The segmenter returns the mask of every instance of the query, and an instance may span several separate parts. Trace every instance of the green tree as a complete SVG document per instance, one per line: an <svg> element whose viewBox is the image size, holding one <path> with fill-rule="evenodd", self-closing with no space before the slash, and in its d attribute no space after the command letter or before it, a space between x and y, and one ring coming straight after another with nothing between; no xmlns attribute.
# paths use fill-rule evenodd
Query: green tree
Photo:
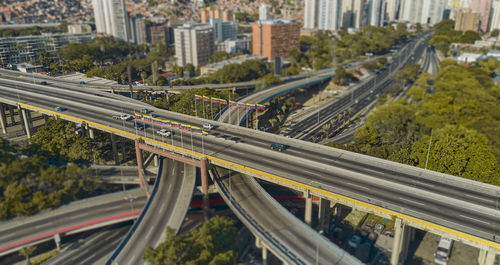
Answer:
<svg viewBox="0 0 500 265"><path fill-rule="evenodd" d="M498 37L500 32L500 31L499 29L495 29L491 31L490 36L493 37Z"/></svg>
<svg viewBox="0 0 500 265"><path fill-rule="evenodd" d="M477 40L481 40L481 36L478 32L472 31L467 31L461 36L460 41L463 43L468 43L472 44Z"/></svg>
<svg viewBox="0 0 500 265"><path fill-rule="evenodd" d="M30 265L31 263L31 257L30 257L35 250L36 248L36 246L30 245L25 247L18 251L20 255L25 257L26 259L26 264Z"/></svg>
<svg viewBox="0 0 500 265"><path fill-rule="evenodd" d="M211 60L209 60L213 63L218 62L225 60L229 58L229 54L225 51L217 51L211 56Z"/></svg>

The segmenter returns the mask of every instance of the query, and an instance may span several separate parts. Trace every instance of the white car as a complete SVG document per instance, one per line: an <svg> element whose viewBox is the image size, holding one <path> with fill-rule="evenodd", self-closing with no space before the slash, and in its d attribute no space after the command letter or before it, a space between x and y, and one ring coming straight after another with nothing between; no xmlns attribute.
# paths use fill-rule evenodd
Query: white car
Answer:
<svg viewBox="0 0 500 265"><path fill-rule="evenodd" d="M203 128L206 129L210 130L213 129L214 126L213 125L209 123L205 123L204 125L203 123Z"/></svg>
<svg viewBox="0 0 500 265"><path fill-rule="evenodd" d="M171 132L166 130L167 129L161 129L157 131L157 135L158 134L162 136L168 137L172 135L172 133Z"/></svg>
<svg viewBox="0 0 500 265"><path fill-rule="evenodd" d="M127 114L115 114L111 116L115 119L119 119L127 121L132 119L132 116Z"/></svg>

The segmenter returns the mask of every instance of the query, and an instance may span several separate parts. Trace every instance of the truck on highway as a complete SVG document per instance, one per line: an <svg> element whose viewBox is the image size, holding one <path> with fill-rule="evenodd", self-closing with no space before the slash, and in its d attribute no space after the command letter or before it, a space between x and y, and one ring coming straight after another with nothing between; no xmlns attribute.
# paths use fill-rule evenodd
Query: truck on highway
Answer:
<svg viewBox="0 0 500 265"><path fill-rule="evenodd" d="M451 250L453 245L453 240L450 239L445 237L441 237L438 246L436 253L434 255L435 259L435 263L441 265L447 265L447 263L451 254Z"/></svg>

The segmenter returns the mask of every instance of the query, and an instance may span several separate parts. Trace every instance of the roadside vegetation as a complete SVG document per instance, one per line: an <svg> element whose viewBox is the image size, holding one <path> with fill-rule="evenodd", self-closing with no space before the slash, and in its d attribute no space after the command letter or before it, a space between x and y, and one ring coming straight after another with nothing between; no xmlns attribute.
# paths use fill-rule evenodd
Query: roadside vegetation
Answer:
<svg viewBox="0 0 500 265"><path fill-rule="evenodd" d="M430 41L430 44L435 46L442 54L446 56L452 43L466 43L473 44L477 40L481 40L481 35L474 31L458 31L454 30L455 20L443 20L435 25L434 28L435 33L433 37Z"/></svg>
<svg viewBox="0 0 500 265"><path fill-rule="evenodd" d="M49 120L47 125L39 128L31 140L31 144L24 146L16 145L0 138L0 221L19 216L29 215L48 208L56 207L69 202L102 194L110 191L111 187L102 184L93 176L91 171L87 170L87 166L95 161L105 162L112 159L110 145L105 135L97 132L95 141L80 134L75 133L75 124L61 120Z"/></svg>
<svg viewBox="0 0 500 265"><path fill-rule="evenodd" d="M354 141L344 148L352 151L441 172L491 184L500 185L500 134L500 87L494 84L491 77L494 71L500 66L500 62L491 58L470 66L464 66L450 60L443 61L440 66L440 72L434 80L428 75L421 75L410 90L406 98L395 101L384 102L367 117L365 126L356 133Z"/></svg>
<svg viewBox="0 0 500 265"><path fill-rule="evenodd" d="M215 216L208 220L200 227L186 234L176 235L170 228L166 232L166 240L156 248L148 247L144 250L143 260L152 265L186 265L197 264L220 265L231 265L238 264L237 260L239 256L238 249L239 233L234 220L230 218L222 216Z"/></svg>

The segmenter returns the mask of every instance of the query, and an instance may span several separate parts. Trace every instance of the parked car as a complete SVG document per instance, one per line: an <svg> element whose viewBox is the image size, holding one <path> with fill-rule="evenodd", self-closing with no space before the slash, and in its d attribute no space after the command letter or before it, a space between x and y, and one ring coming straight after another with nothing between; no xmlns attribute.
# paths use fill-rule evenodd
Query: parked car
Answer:
<svg viewBox="0 0 500 265"><path fill-rule="evenodd" d="M171 131L169 131L166 129L161 129L156 132L156 133L162 136L168 137L172 135Z"/></svg>
<svg viewBox="0 0 500 265"><path fill-rule="evenodd" d="M354 235L354 237L353 235L349 241L348 240L348 245L353 248L357 248L360 243L361 243L362 239L360 235Z"/></svg>
<svg viewBox="0 0 500 265"><path fill-rule="evenodd" d="M284 151L287 147L286 145L279 143L272 143L270 146L271 149L273 150Z"/></svg>
<svg viewBox="0 0 500 265"><path fill-rule="evenodd" d="M332 234L332 240L335 244L339 245L339 246L343 244L345 240L343 233L343 229L340 227L335 227Z"/></svg>

